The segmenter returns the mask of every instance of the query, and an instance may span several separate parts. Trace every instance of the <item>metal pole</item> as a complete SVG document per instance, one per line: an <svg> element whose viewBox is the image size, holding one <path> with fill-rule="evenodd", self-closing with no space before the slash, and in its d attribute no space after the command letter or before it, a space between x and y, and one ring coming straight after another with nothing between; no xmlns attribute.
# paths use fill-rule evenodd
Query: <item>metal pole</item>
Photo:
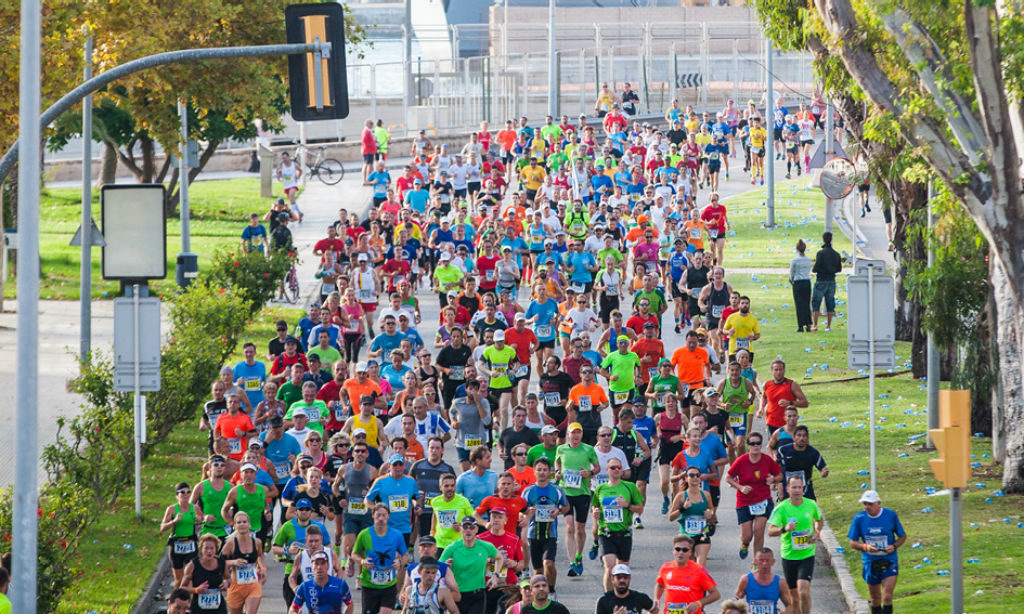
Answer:
<svg viewBox="0 0 1024 614"><path fill-rule="evenodd" d="M504 0L503 15L503 56L504 58L503 65L506 72L508 68L509 40L509 5L511 0Z"/></svg>
<svg viewBox="0 0 1024 614"><path fill-rule="evenodd" d="M708 24L706 21L702 23L702 36L701 65L700 70L702 78L701 97L701 105L703 110L707 110L710 73L709 66L710 62L709 35Z"/></svg>
<svg viewBox="0 0 1024 614"><path fill-rule="evenodd" d="M827 102L825 107L826 121L825 150L825 161L828 161L834 154L834 149L832 135L832 129L833 123L830 105ZM826 197L825 223L824 226L826 232L833 232L833 219L835 216L835 200Z"/></svg>
<svg viewBox="0 0 1024 614"><path fill-rule="evenodd" d="M188 140L188 125L187 104L183 98L179 102L179 109L181 125L182 151L179 157L179 183L181 238L181 253L190 253L190 224L188 162L187 158Z"/></svg>
<svg viewBox="0 0 1024 614"><path fill-rule="evenodd" d="M954 486L951 490L950 499L950 530L951 542L950 546L951 566L951 576L952 592L951 597L953 614L962 614L964 605L963 584L962 508L961 489Z"/></svg>
<svg viewBox="0 0 1024 614"><path fill-rule="evenodd" d="M142 433L141 398L140 332L140 284L133 284L133 301L134 357L134 407L135 439L134 443L135 495L135 513L137 518L141 519L142 515L141 492L141 443L143 438Z"/></svg>
<svg viewBox="0 0 1024 614"><path fill-rule="evenodd" d="M772 139L772 132L774 128L774 94L773 89L774 85L773 68L773 48L771 38L766 35L766 102L765 121L769 140ZM775 227L775 191L774 187L775 171L774 144L771 152L766 151L766 177L768 185L766 202L767 206L767 212L766 227Z"/></svg>
<svg viewBox="0 0 1024 614"><path fill-rule="evenodd" d="M580 114L586 114L585 88L586 79L585 60L585 49L581 47L579 56L580 68Z"/></svg>
<svg viewBox="0 0 1024 614"><path fill-rule="evenodd" d="M91 231L92 183L91 170L92 154L91 150L92 140L92 97L88 94L83 100L82 123L82 194L80 280L80 361L86 361L91 349L91 276L92 272L91 253L92 246ZM90 36L85 40L83 79L87 83L92 77L92 37Z"/></svg>
<svg viewBox="0 0 1024 614"><path fill-rule="evenodd" d="M408 105L412 103L412 98L414 87L413 76L409 69L409 65L411 61L412 37L413 33L412 28L412 0L405 0L404 5L403 43L403 66L406 76L405 80L404 112ZM403 115L403 122L408 124L408 114L406 111Z"/></svg>
<svg viewBox="0 0 1024 614"><path fill-rule="evenodd" d="M557 117L557 112L556 105L558 84L556 79L555 52L555 4L556 0L549 0L548 5L548 113L553 117Z"/></svg>
<svg viewBox="0 0 1024 614"><path fill-rule="evenodd" d="M440 84L440 60L435 59L434 64L434 128L435 132L439 129L440 121L440 97L441 93Z"/></svg>
<svg viewBox="0 0 1024 614"><path fill-rule="evenodd" d="M376 64L369 64L370 79L371 117L375 122L378 116L377 113L376 79Z"/></svg>
<svg viewBox="0 0 1024 614"><path fill-rule="evenodd" d="M934 334L930 331L927 335L926 357L927 365L927 423L929 429L939 429L939 390L941 377L939 352L935 340ZM934 226L935 220L933 204L934 192L933 184L929 181L928 188L928 210L929 246L927 252L927 261L929 269L934 266L935 255L933 246L931 244L931 231ZM934 449L934 444L929 435L926 442L927 449ZM993 432L997 431L994 427Z"/></svg>
<svg viewBox="0 0 1024 614"><path fill-rule="evenodd" d="M876 490L876 436L875 425L876 421L875 366L875 351L876 347L875 336L874 305L874 266L869 266L868 271L868 310L869 332L869 393L870 397L869 418L870 442L870 484L872 490Z"/></svg>
<svg viewBox="0 0 1024 614"><path fill-rule="evenodd" d="M40 55L41 51L41 0L22 0L19 96L19 126L24 158L18 169L18 201L19 249L17 261L17 346L18 376L16 386L16 415L18 430L15 446L15 484L12 537L13 545L12 611L22 614L36 614L37 607L38 447L38 315L40 262L39 257L39 209L41 165L40 155L41 137L40 107L41 87Z"/></svg>

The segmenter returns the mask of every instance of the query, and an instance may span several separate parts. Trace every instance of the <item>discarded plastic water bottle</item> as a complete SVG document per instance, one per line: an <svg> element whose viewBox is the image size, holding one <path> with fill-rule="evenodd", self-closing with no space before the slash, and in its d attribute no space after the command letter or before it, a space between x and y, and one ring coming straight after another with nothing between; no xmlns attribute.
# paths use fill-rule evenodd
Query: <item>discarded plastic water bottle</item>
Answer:
<svg viewBox="0 0 1024 614"><path fill-rule="evenodd" d="M986 498L985 501L986 504L991 504L993 501L993 499L991 498Z"/></svg>
<svg viewBox="0 0 1024 614"><path fill-rule="evenodd" d="M925 507L920 510L921 513L932 513L933 509L930 507Z"/></svg>
<svg viewBox="0 0 1024 614"><path fill-rule="evenodd" d="M922 559L922 563L926 565L931 563L932 562L930 558L926 557Z"/></svg>
<svg viewBox="0 0 1024 614"><path fill-rule="evenodd" d="M889 395L887 394L879 394L878 397L880 399L885 399L889 398Z"/></svg>
<svg viewBox="0 0 1024 614"><path fill-rule="evenodd" d="M857 475L869 475L870 472L867 470L859 470L857 473Z"/></svg>
<svg viewBox="0 0 1024 614"><path fill-rule="evenodd" d="M979 525L976 523L973 522L968 525L972 528L978 528Z"/></svg>
<svg viewBox="0 0 1024 614"><path fill-rule="evenodd" d="M980 558L968 558L966 562L969 564L977 564L981 562Z"/></svg>
<svg viewBox="0 0 1024 614"><path fill-rule="evenodd" d="M979 462L973 462L969 465L973 468L977 468L981 466L981 463Z"/></svg>
<svg viewBox="0 0 1024 614"><path fill-rule="evenodd" d="M1001 490L997 490L993 492L993 495L997 497L1001 497L1005 496L1005 493Z"/></svg>
<svg viewBox="0 0 1024 614"><path fill-rule="evenodd" d="M975 486L976 489L983 489L987 486L983 483L976 483Z"/></svg>
<svg viewBox="0 0 1024 614"><path fill-rule="evenodd" d="M868 486L866 483L862 483L860 486L861 490L866 490Z"/></svg>
<svg viewBox="0 0 1024 614"><path fill-rule="evenodd" d="M898 455L898 458L907 458L910 456L909 454L905 452Z"/></svg>
<svg viewBox="0 0 1024 614"><path fill-rule="evenodd" d="M845 552L845 548L839 546L837 547L836 548L836 552L840 554L842 554Z"/></svg>
<svg viewBox="0 0 1024 614"><path fill-rule="evenodd" d="M832 423L838 422L838 418L833 416L828 419L829 422Z"/></svg>
<svg viewBox="0 0 1024 614"><path fill-rule="evenodd" d="M919 569L923 568L923 565L919 564L914 566L913 565L913 569Z"/></svg>
<svg viewBox="0 0 1024 614"><path fill-rule="evenodd" d="M949 576L950 574L951 573L947 570L939 570L938 572L937 570L937 575L944 576Z"/></svg>
<svg viewBox="0 0 1024 614"><path fill-rule="evenodd" d="M890 405L886 404L881 405L882 409L890 409Z"/></svg>
<svg viewBox="0 0 1024 614"><path fill-rule="evenodd" d="M922 548L922 544L920 542L916 542L910 547L913 549L918 549Z"/></svg>

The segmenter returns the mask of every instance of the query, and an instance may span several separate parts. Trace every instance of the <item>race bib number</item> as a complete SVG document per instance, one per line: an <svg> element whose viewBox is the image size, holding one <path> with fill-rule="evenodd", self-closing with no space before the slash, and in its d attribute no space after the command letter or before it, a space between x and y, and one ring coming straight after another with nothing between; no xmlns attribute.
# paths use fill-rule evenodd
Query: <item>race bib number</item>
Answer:
<svg viewBox="0 0 1024 614"><path fill-rule="evenodd" d="M666 614L686 614L687 612L686 608L687 604L685 603L667 603L666 606Z"/></svg>
<svg viewBox="0 0 1024 614"><path fill-rule="evenodd" d="M698 535L703 533L707 524L706 519L702 516L686 516L684 523L684 532L690 535Z"/></svg>
<svg viewBox="0 0 1024 614"><path fill-rule="evenodd" d="M523 378L527 376L528 371L529 367L528 365L520 365L515 372L515 377L519 378Z"/></svg>
<svg viewBox="0 0 1024 614"><path fill-rule="evenodd" d="M374 297L374 291L367 289L362 289L358 291L358 297L361 302L371 302Z"/></svg>
<svg viewBox="0 0 1024 614"><path fill-rule="evenodd" d="M321 417L320 413L320 409L317 407L311 406L305 408L308 418L309 422L319 422Z"/></svg>
<svg viewBox="0 0 1024 614"><path fill-rule="evenodd" d="M236 575L237 580L237 584L252 584L258 582L258 576L256 566L253 564L247 564L238 568Z"/></svg>
<svg viewBox="0 0 1024 614"><path fill-rule="evenodd" d="M592 490L601 485L609 482L609 477L607 473L599 473L592 478L591 482Z"/></svg>
<svg viewBox="0 0 1024 614"><path fill-rule="evenodd" d="M719 230L716 228L712 228L708 230L709 234L712 239L716 239L717 238L719 234Z"/></svg>
<svg viewBox="0 0 1024 614"><path fill-rule="evenodd" d="M464 366L453 366L451 368L450 375L449 379L454 380L464 380L465 378Z"/></svg>
<svg viewBox="0 0 1024 614"><path fill-rule="evenodd" d="M616 507L603 507L602 510L605 523L623 523L623 512L622 508Z"/></svg>
<svg viewBox="0 0 1024 614"><path fill-rule="evenodd" d="M648 369L648 374L649 378L654 378L657 374L657 367L651 367L649 368Z"/></svg>
<svg viewBox="0 0 1024 614"><path fill-rule="evenodd" d="M560 396L560 392L544 392L544 401L546 405L556 406L561 404Z"/></svg>
<svg viewBox="0 0 1024 614"><path fill-rule="evenodd" d="M715 318L720 318L725 307L721 305L712 305L712 316Z"/></svg>
<svg viewBox="0 0 1024 614"><path fill-rule="evenodd" d="M554 505L537 505L534 517L536 522L543 522L547 523L552 522L557 518L557 511Z"/></svg>
<svg viewBox="0 0 1024 614"><path fill-rule="evenodd" d="M176 540L173 544L173 550L175 555L185 555L194 553L196 550L196 545L195 541L191 539L185 540Z"/></svg>
<svg viewBox="0 0 1024 614"><path fill-rule="evenodd" d="M344 406L339 405L334 408L334 417L337 422L345 422L345 410Z"/></svg>
<svg viewBox="0 0 1024 614"><path fill-rule="evenodd" d="M712 152L709 156L711 160L718 161L720 156L719 152Z"/></svg>
<svg viewBox="0 0 1024 614"><path fill-rule="evenodd" d="M750 151L751 149L751 153L755 154L755 155L760 153L762 148L758 147L751 146Z"/></svg>
<svg viewBox="0 0 1024 614"><path fill-rule="evenodd" d="M437 510L438 525L442 528L447 529L452 529L455 527L457 520L457 510Z"/></svg>
<svg viewBox="0 0 1024 614"><path fill-rule="evenodd" d="M480 446L482 443L482 438L476 437L478 438L467 438L465 441L465 446L468 448L474 448Z"/></svg>
<svg viewBox="0 0 1024 614"><path fill-rule="evenodd" d="M552 328L549 324L544 326L537 326L535 329L536 336L540 337L545 338L552 336Z"/></svg>
<svg viewBox="0 0 1024 614"><path fill-rule="evenodd" d="M578 406L580 412L588 412L592 411L592 402L589 396L584 396L579 399Z"/></svg>
<svg viewBox="0 0 1024 614"><path fill-rule="evenodd" d="M817 106L811 106L811 111L813 115L819 115L820 113L820 108Z"/></svg>
<svg viewBox="0 0 1024 614"><path fill-rule="evenodd" d="M749 506L749 511L751 515L755 516L764 515L767 510L768 499L760 502Z"/></svg>
<svg viewBox="0 0 1024 614"><path fill-rule="evenodd" d="M240 438L229 438L230 454L241 454L242 450L242 444Z"/></svg>
<svg viewBox="0 0 1024 614"><path fill-rule="evenodd" d="M290 474L291 469L291 465L288 461L284 461L279 463L274 463L275 474L277 475L278 480L286 479Z"/></svg>
<svg viewBox="0 0 1024 614"><path fill-rule="evenodd" d="M610 295L614 295L618 293L618 285L613 283L607 285L607 294Z"/></svg>
<svg viewBox="0 0 1024 614"><path fill-rule="evenodd" d="M623 404L628 400L629 396L629 391L624 391L620 392L614 392L614 400L617 405Z"/></svg>
<svg viewBox="0 0 1024 614"><path fill-rule="evenodd" d="M737 349L749 349L751 346L751 341L749 337L742 338L736 338L736 345Z"/></svg>
<svg viewBox="0 0 1024 614"><path fill-rule="evenodd" d="M811 534L811 529L795 531L791 532L791 538L792 548L795 550L804 550L812 547Z"/></svg>
<svg viewBox="0 0 1024 614"><path fill-rule="evenodd" d="M335 290L336 286L334 283L325 283L327 282L323 283L322 282L321 295L325 296L328 295Z"/></svg>
<svg viewBox="0 0 1024 614"><path fill-rule="evenodd" d="M744 426L744 422L745 414L730 414L729 418L729 422L730 426L735 427L740 427Z"/></svg>
<svg viewBox="0 0 1024 614"><path fill-rule="evenodd" d="M205 593L197 595L197 602L200 609L209 610L219 609L221 604L221 592L217 589L208 589Z"/></svg>
<svg viewBox="0 0 1024 614"><path fill-rule="evenodd" d="M492 366L492 371L493 377L498 378L506 377L507 373L507 364L497 364Z"/></svg>
<svg viewBox="0 0 1024 614"><path fill-rule="evenodd" d="M258 378L249 378L245 380L244 388L247 392L254 391L259 391L261 387L261 380Z"/></svg>
<svg viewBox="0 0 1024 614"><path fill-rule="evenodd" d="M491 269L486 271L485 276L486 280L489 281L494 281L495 277L495 269Z"/></svg>
<svg viewBox="0 0 1024 614"><path fill-rule="evenodd" d="M409 503L408 498L404 495L391 495L388 499L388 506L392 513L399 512L404 512L408 510Z"/></svg>
<svg viewBox="0 0 1024 614"><path fill-rule="evenodd" d="M347 512L352 515L365 515L367 512L367 507L364 498L350 498L348 501Z"/></svg>
<svg viewBox="0 0 1024 614"><path fill-rule="evenodd" d="M696 240L701 238L701 233L702 233L701 229L697 228L691 228L689 231L689 238Z"/></svg>
<svg viewBox="0 0 1024 614"><path fill-rule="evenodd" d="M883 535L871 535L865 537L865 542L867 545L884 552L889 545L887 536Z"/></svg>
<svg viewBox="0 0 1024 614"><path fill-rule="evenodd" d="M370 570L370 580L372 584L379 585L386 585L390 583L394 580L394 569L391 568L387 569L379 569L375 568Z"/></svg>
<svg viewBox="0 0 1024 614"><path fill-rule="evenodd" d="M582 482L582 472L577 470L567 470L563 472L563 482L565 487L570 488L581 488Z"/></svg>
<svg viewBox="0 0 1024 614"><path fill-rule="evenodd" d="M748 600L747 604L749 614L776 614L776 603L765 600Z"/></svg>

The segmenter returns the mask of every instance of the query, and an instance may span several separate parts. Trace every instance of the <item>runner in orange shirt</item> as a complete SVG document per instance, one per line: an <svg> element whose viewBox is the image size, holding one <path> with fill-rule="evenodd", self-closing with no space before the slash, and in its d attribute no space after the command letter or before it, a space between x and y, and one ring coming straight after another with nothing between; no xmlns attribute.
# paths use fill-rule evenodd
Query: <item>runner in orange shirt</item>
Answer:
<svg viewBox="0 0 1024 614"><path fill-rule="evenodd" d="M675 350L671 358L671 363L677 368L677 376L686 391L686 395L681 402L681 408L689 410L685 412L689 417L700 411L700 404L693 401L693 393L701 389L711 381L710 362L708 354L704 348L698 347L698 334L691 329L686 336L686 345Z"/></svg>
<svg viewBox="0 0 1024 614"><path fill-rule="evenodd" d="M718 600L721 596L716 583L704 568L691 560L694 546L693 539L686 535L677 535L673 540L674 560L661 566L656 581L654 604L650 611L662 614L675 613L700 614L704 612L703 607ZM690 608L695 604L697 608Z"/></svg>
<svg viewBox="0 0 1024 614"><path fill-rule="evenodd" d="M241 460L247 448L247 438L256 434L256 430L249 416L241 411L241 401L238 394L227 394L226 401L228 411L217 418L214 434L215 439L224 438L230 443L230 457L235 460Z"/></svg>
<svg viewBox="0 0 1024 614"><path fill-rule="evenodd" d="M666 356L663 342L656 338L658 329L656 325L649 326L645 324L643 330L644 335L633 343L631 350L641 358L641 380L643 384L642 390L646 390L651 378L657 374L657 366L660 360Z"/></svg>
<svg viewBox="0 0 1024 614"><path fill-rule="evenodd" d="M589 445L595 445L597 440L597 432L602 425L601 412L609 406L609 399L603 387L594 381L594 367L586 366L580 369L581 382L570 389L568 402L566 408L569 423L577 422L583 427L583 442Z"/></svg>
<svg viewBox="0 0 1024 614"><path fill-rule="evenodd" d="M685 221L683 234L685 234L688 244L692 249L687 251L702 251L704 247L703 235L707 227L706 223L699 219L699 210L695 208L690 211L690 220Z"/></svg>

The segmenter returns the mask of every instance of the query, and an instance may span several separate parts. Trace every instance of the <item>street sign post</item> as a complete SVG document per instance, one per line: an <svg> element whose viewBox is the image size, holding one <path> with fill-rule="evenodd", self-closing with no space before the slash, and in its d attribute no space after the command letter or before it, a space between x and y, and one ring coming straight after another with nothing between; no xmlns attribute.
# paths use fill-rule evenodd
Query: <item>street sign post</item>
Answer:
<svg viewBox="0 0 1024 614"><path fill-rule="evenodd" d="M962 504L961 489L966 487L971 474L970 463L971 402L969 390L941 390L939 394L939 428L928 431L941 457L929 461L935 475L950 491L950 512L951 602L953 614L961 614L963 610Z"/></svg>
<svg viewBox="0 0 1024 614"><path fill-rule="evenodd" d="M875 371L877 367L895 367L895 325L894 320L895 286L892 276L885 273L885 262L873 260L857 260L855 264L855 274L850 277L848 283L848 335L849 349L848 364L851 369L867 368L869 376L870 481L872 490L876 490L876 416Z"/></svg>

